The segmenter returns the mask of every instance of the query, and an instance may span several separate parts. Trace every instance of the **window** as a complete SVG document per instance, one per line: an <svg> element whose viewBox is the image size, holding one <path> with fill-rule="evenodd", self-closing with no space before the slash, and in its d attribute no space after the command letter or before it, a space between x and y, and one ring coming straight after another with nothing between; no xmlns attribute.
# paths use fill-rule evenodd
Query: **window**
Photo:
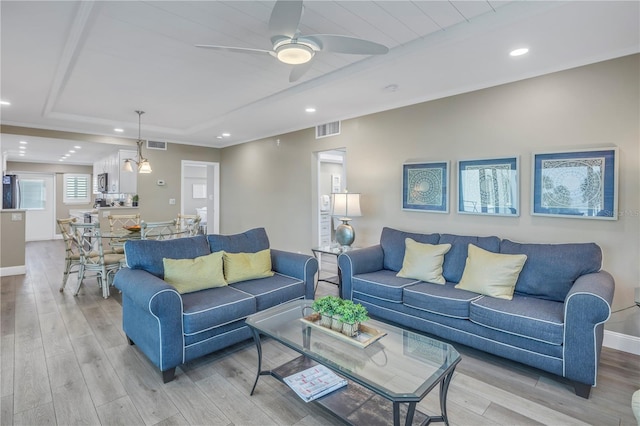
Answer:
<svg viewBox="0 0 640 426"><path fill-rule="evenodd" d="M88 204L91 200L90 196L91 178L90 174L70 174L66 173L63 175L64 181L64 189L63 202L66 204Z"/></svg>
<svg viewBox="0 0 640 426"><path fill-rule="evenodd" d="M45 208L46 200L45 193L45 181L41 179L27 178L22 178L19 180L20 192L20 203L19 208L33 210Z"/></svg>

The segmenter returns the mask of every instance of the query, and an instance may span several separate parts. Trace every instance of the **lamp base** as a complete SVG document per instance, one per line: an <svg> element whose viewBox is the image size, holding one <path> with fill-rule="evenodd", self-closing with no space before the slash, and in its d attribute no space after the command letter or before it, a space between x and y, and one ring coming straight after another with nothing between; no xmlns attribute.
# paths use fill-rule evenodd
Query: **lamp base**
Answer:
<svg viewBox="0 0 640 426"><path fill-rule="evenodd" d="M335 233L336 241L342 246L350 246L354 242L355 238L355 231L353 227L349 224L347 220L343 220L343 223L339 225L336 229Z"/></svg>

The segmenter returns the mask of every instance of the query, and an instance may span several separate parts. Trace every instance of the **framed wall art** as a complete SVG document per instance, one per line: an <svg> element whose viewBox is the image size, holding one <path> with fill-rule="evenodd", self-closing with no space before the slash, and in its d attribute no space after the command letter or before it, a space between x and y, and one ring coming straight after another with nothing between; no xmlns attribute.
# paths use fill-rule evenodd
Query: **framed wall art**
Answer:
<svg viewBox="0 0 640 426"><path fill-rule="evenodd" d="M458 213L509 216L519 216L519 157L458 161Z"/></svg>
<svg viewBox="0 0 640 426"><path fill-rule="evenodd" d="M579 151L534 154L532 160L533 180L533 187L532 214L562 217L613 220L617 220L617 191L618 167L617 148L605 148Z"/></svg>
<svg viewBox="0 0 640 426"><path fill-rule="evenodd" d="M403 164L402 208L405 210L424 211L429 212L448 213L448 205L449 191L448 187L449 175L449 161L443 162L407 163Z"/></svg>

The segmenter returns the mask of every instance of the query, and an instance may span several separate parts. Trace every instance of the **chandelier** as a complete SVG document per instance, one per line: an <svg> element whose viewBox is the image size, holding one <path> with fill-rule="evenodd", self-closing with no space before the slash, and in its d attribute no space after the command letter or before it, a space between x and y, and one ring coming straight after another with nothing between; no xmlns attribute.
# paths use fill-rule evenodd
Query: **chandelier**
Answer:
<svg viewBox="0 0 640 426"><path fill-rule="evenodd" d="M142 145L144 142L141 138L141 116L145 111L137 110L135 111L138 115L138 120L139 124L138 128L137 153L137 159L125 159L123 166L123 170L129 172L133 172L132 162L137 165L138 173L145 174L151 173L152 171L150 164L148 160L142 156Z"/></svg>

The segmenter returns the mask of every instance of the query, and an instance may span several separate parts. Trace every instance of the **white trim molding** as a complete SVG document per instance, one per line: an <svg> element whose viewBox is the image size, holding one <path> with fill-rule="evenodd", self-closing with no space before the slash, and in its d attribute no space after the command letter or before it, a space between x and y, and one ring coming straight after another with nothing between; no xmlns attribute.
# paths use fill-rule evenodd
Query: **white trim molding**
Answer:
<svg viewBox="0 0 640 426"><path fill-rule="evenodd" d="M0 268L0 277L9 276L19 275L23 275L26 274L26 265L20 265L16 266L6 267Z"/></svg>
<svg viewBox="0 0 640 426"><path fill-rule="evenodd" d="M633 336L607 330L604 331L603 346L638 355L640 355L640 337Z"/></svg>

